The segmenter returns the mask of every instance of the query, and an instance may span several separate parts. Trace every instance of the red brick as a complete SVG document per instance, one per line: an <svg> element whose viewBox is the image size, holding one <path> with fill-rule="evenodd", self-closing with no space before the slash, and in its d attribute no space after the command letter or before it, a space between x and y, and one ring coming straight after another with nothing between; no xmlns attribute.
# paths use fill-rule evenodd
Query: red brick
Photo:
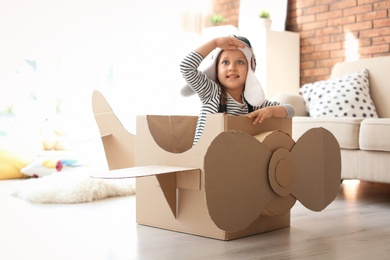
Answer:
<svg viewBox="0 0 390 260"><path fill-rule="evenodd" d="M327 5L315 5L315 6L304 9L304 13L305 15L310 14L315 14L325 12L329 10L329 6Z"/></svg>
<svg viewBox="0 0 390 260"><path fill-rule="evenodd" d="M358 46L360 47L369 46L373 44L373 42L372 38L359 38L358 41L359 39L359 44Z"/></svg>
<svg viewBox="0 0 390 260"><path fill-rule="evenodd" d="M386 18L388 19L382 19L374 20L373 23L373 27L375 28L386 27L390 27L390 18Z"/></svg>
<svg viewBox="0 0 390 260"><path fill-rule="evenodd" d="M314 45L322 44L325 43L329 43L330 41L330 36L328 35L323 35L325 36L314 37L303 39L301 41L301 46Z"/></svg>
<svg viewBox="0 0 390 260"><path fill-rule="evenodd" d="M362 5L365 4L378 2L378 0L358 0L358 5Z"/></svg>
<svg viewBox="0 0 390 260"><path fill-rule="evenodd" d="M356 21L358 22L363 21L374 20L382 18L386 18L387 16L387 11L385 10L381 10L383 11L377 11L361 14L356 15Z"/></svg>
<svg viewBox="0 0 390 260"><path fill-rule="evenodd" d="M332 43L326 43L318 45L316 45L315 51L318 52L325 51L336 50L341 49L341 42L336 42Z"/></svg>
<svg viewBox="0 0 390 260"><path fill-rule="evenodd" d="M349 7L356 6L356 0L342 0L340 1L334 1L334 2L330 4L330 10L343 9Z"/></svg>
<svg viewBox="0 0 390 260"><path fill-rule="evenodd" d="M296 4L296 7L297 9L311 7L309 6L314 6L316 4L316 0L298 0Z"/></svg>
<svg viewBox="0 0 390 260"><path fill-rule="evenodd" d="M328 26L328 27L321 29L316 30L315 33L316 36L329 35L333 34L342 33L343 31L343 27L341 26Z"/></svg>
<svg viewBox="0 0 390 260"><path fill-rule="evenodd" d="M390 1L386 0L384 1L377 1L377 3L374 3L374 10L383 10L390 9Z"/></svg>
<svg viewBox="0 0 390 260"><path fill-rule="evenodd" d="M304 55L302 55L304 61L316 60L329 58L330 56L329 52L327 51L323 51L325 52L314 52Z"/></svg>
<svg viewBox="0 0 390 260"><path fill-rule="evenodd" d="M336 18L342 17L342 11L340 10L334 10L336 11L332 11L316 14L316 18L318 21L323 20L335 19Z"/></svg>
<svg viewBox="0 0 390 260"><path fill-rule="evenodd" d="M304 24L302 24L302 29L303 31L307 30L311 30L323 28L327 27L327 22L325 21L321 21L317 22L313 22Z"/></svg>
<svg viewBox="0 0 390 260"><path fill-rule="evenodd" d="M301 31L299 32L301 40L302 39L308 38L316 36L316 34L314 30L312 31Z"/></svg>
<svg viewBox="0 0 390 260"><path fill-rule="evenodd" d="M379 53L383 53L388 52L390 51L390 45L388 44L382 44L384 45L379 45L364 47L360 48L360 53L363 55Z"/></svg>
<svg viewBox="0 0 390 260"><path fill-rule="evenodd" d="M315 50L315 46L313 45L310 45L306 46L301 46L300 50L301 54L313 53Z"/></svg>
<svg viewBox="0 0 390 260"><path fill-rule="evenodd" d="M333 58L320 60L316 62L316 67L328 67L332 68L335 64L343 61L343 58L339 58L341 57L337 58Z"/></svg>
<svg viewBox="0 0 390 260"><path fill-rule="evenodd" d="M390 43L390 36L379 36L381 37L376 37L372 38L372 45L377 45L386 43Z"/></svg>
<svg viewBox="0 0 390 260"><path fill-rule="evenodd" d="M337 58L344 57L345 55L345 50L343 49L339 50L334 50L330 52L330 58Z"/></svg>
<svg viewBox="0 0 390 260"><path fill-rule="evenodd" d="M314 61L303 61L305 62L300 62L300 67L301 69L305 69L314 68L316 64L316 62Z"/></svg>
<svg viewBox="0 0 390 260"><path fill-rule="evenodd" d="M377 57L390 56L390 52L387 53L373 54L372 57Z"/></svg>
<svg viewBox="0 0 390 260"><path fill-rule="evenodd" d="M297 16L296 22L299 24L307 23L316 21L316 17L313 13L313 15L305 15L298 17Z"/></svg>
<svg viewBox="0 0 390 260"><path fill-rule="evenodd" d="M344 25L347 24L355 23L355 20L356 18L353 14L352 16L337 18L328 20L328 26Z"/></svg>
<svg viewBox="0 0 390 260"><path fill-rule="evenodd" d="M329 75L330 69L329 67L324 67L326 68L319 68L309 69L305 69L302 76L306 77L310 76L314 76Z"/></svg>
<svg viewBox="0 0 390 260"><path fill-rule="evenodd" d="M366 22L361 22L353 24L348 24L343 26L344 32L353 31L363 30L367 29L371 29L372 27L372 22L370 21L364 21Z"/></svg>
<svg viewBox="0 0 390 260"><path fill-rule="evenodd" d="M368 5L362 5L354 7L343 9L343 15L346 16L357 14L365 13L370 12L374 9L373 8L371 4L366 4Z"/></svg>
<svg viewBox="0 0 390 260"><path fill-rule="evenodd" d="M364 30L360 32L360 37L374 37L381 36L390 35L390 28L388 27L385 27L381 28L368 30Z"/></svg>
<svg viewBox="0 0 390 260"><path fill-rule="evenodd" d="M336 0L318 0L316 1L317 5L329 4L334 2Z"/></svg>
<svg viewBox="0 0 390 260"><path fill-rule="evenodd" d="M296 18L302 15L303 12L300 8L299 10L295 9L293 10L288 10L287 15L287 19L292 18Z"/></svg>
<svg viewBox="0 0 390 260"><path fill-rule="evenodd" d="M330 37L330 42L340 42L344 40L345 38L345 33L341 33L337 34L331 34Z"/></svg>
<svg viewBox="0 0 390 260"><path fill-rule="evenodd" d="M325 4L329 4L335 1L336 0L317 0L316 3L316 4L320 5Z"/></svg>

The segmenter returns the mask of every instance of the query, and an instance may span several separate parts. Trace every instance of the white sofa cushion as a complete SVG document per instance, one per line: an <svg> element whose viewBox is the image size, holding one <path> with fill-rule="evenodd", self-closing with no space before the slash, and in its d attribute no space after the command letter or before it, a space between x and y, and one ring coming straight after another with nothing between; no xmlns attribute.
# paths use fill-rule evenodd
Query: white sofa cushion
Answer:
<svg viewBox="0 0 390 260"><path fill-rule="evenodd" d="M305 101L307 111L310 115L310 117L346 117L369 118L374 118L378 117L375 107L370 95L369 86L368 69L363 69L358 71L339 77L307 84L301 87L299 90Z"/></svg>
<svg viewBox="0 0 390 260"><path fill-rule="evenodd" d="M295 141L309 129L319 127L323 127L328 130L334 135L340 146L340 148L347 149L359 149L359 136L360 124L363 119L361 118L344 117L332 118L324 118L300 117L293 117L293 138Z"/></svg>
<svg viewBox="0 0 390 260"><path fill-rule="evenodd" d="M390 151L390 118L374 118L370 119L366 119L361 122L359 140L361 150L384 151Z"/></svg>

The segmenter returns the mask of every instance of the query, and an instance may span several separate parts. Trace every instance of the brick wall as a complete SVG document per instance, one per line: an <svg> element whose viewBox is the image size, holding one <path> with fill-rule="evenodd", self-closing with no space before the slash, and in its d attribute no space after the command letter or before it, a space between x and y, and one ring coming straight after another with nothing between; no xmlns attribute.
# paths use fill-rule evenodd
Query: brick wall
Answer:
<svg viewBox="0 0 390 260"><path fill-rule="evenodd" d="M338 62L378 56L390 55L390 1L376 0L289 0L289 7L287 23L287 30L300 33L301 45L301 64L300 68L301 74L301 85L311 82L328 78L330 74L332 66Z"/></svg>
<svg viewBox="0 0 390 260"><path fill-rule="evenodd" d="M329 78L332 67L335 63L350 60L380 56L390 55L390 0L289 0L288 13L286 30L300 33L301 45L300 51L301 55L300 73L301 85L312 82ZM239 0L214 0L214 11L228 18L226 23L237 26L239 5ZM237 14L237 18L232 17Z"/></svg>
<svg viewBox="0 0 390 260"><path fill-rule="evenodd" d="M240 0L213 0L213 8L214 14L224 15L225 21L220 25L232 25L237 27L238 25L239 9Z"/></svg>

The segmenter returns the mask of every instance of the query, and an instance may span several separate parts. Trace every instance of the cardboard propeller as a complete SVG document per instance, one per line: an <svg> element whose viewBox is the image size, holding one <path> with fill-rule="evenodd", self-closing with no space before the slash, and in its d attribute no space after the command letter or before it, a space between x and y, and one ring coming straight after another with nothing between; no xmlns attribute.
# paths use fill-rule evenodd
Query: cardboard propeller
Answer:
<svg viewBox="0 0 390 260"><path fill-rule="evenodd" d="M327 207L336 197L340 184L341 164L340 149L337 141L329 131L323 128L313 128L307 132L295 143L288 134L281 131L269 132L254 137L246 133L237 131L228 131L220 133L212 142L206 153L204 161L206 201L210 216L214 222L220 229L231 232L243 230L263 214L280 215L287 213L298 199L306 208L315 211L320 211Z"/></svg>

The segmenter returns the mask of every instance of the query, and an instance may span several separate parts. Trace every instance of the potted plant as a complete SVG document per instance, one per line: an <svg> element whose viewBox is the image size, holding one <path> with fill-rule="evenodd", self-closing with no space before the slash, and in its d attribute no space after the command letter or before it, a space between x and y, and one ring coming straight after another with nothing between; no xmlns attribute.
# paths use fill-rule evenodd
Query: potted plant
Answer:
<svg viewBox="0 0 390 260"><path fill-rule="evenodd" d="M234 26L229 24L225 24L226 20L227 19L223 16L219 14L213 14L207 18L208 24L203 28L202 29L202 36L206 38L207 39L211 39L216 37L217 36L221 36L235 34L237 33L237 27ZM211 26L207 26L211 24Z"/></svg>
<svg viewBox="0 0 390 260"><path fill-rule="evenodd" d="M268 28L270 28L271 25L270 12L264 9L263 10L262 9L258 15L259 19L260 19L260 23L263 27Z"/></svg>
<svg viewBox="0 0 390 260"><path fill-rule="evenodd" d="M213 14L210 19L213 26L217 26L224 22L225 20L225 18L221 15L217 14Z"/></svg>

